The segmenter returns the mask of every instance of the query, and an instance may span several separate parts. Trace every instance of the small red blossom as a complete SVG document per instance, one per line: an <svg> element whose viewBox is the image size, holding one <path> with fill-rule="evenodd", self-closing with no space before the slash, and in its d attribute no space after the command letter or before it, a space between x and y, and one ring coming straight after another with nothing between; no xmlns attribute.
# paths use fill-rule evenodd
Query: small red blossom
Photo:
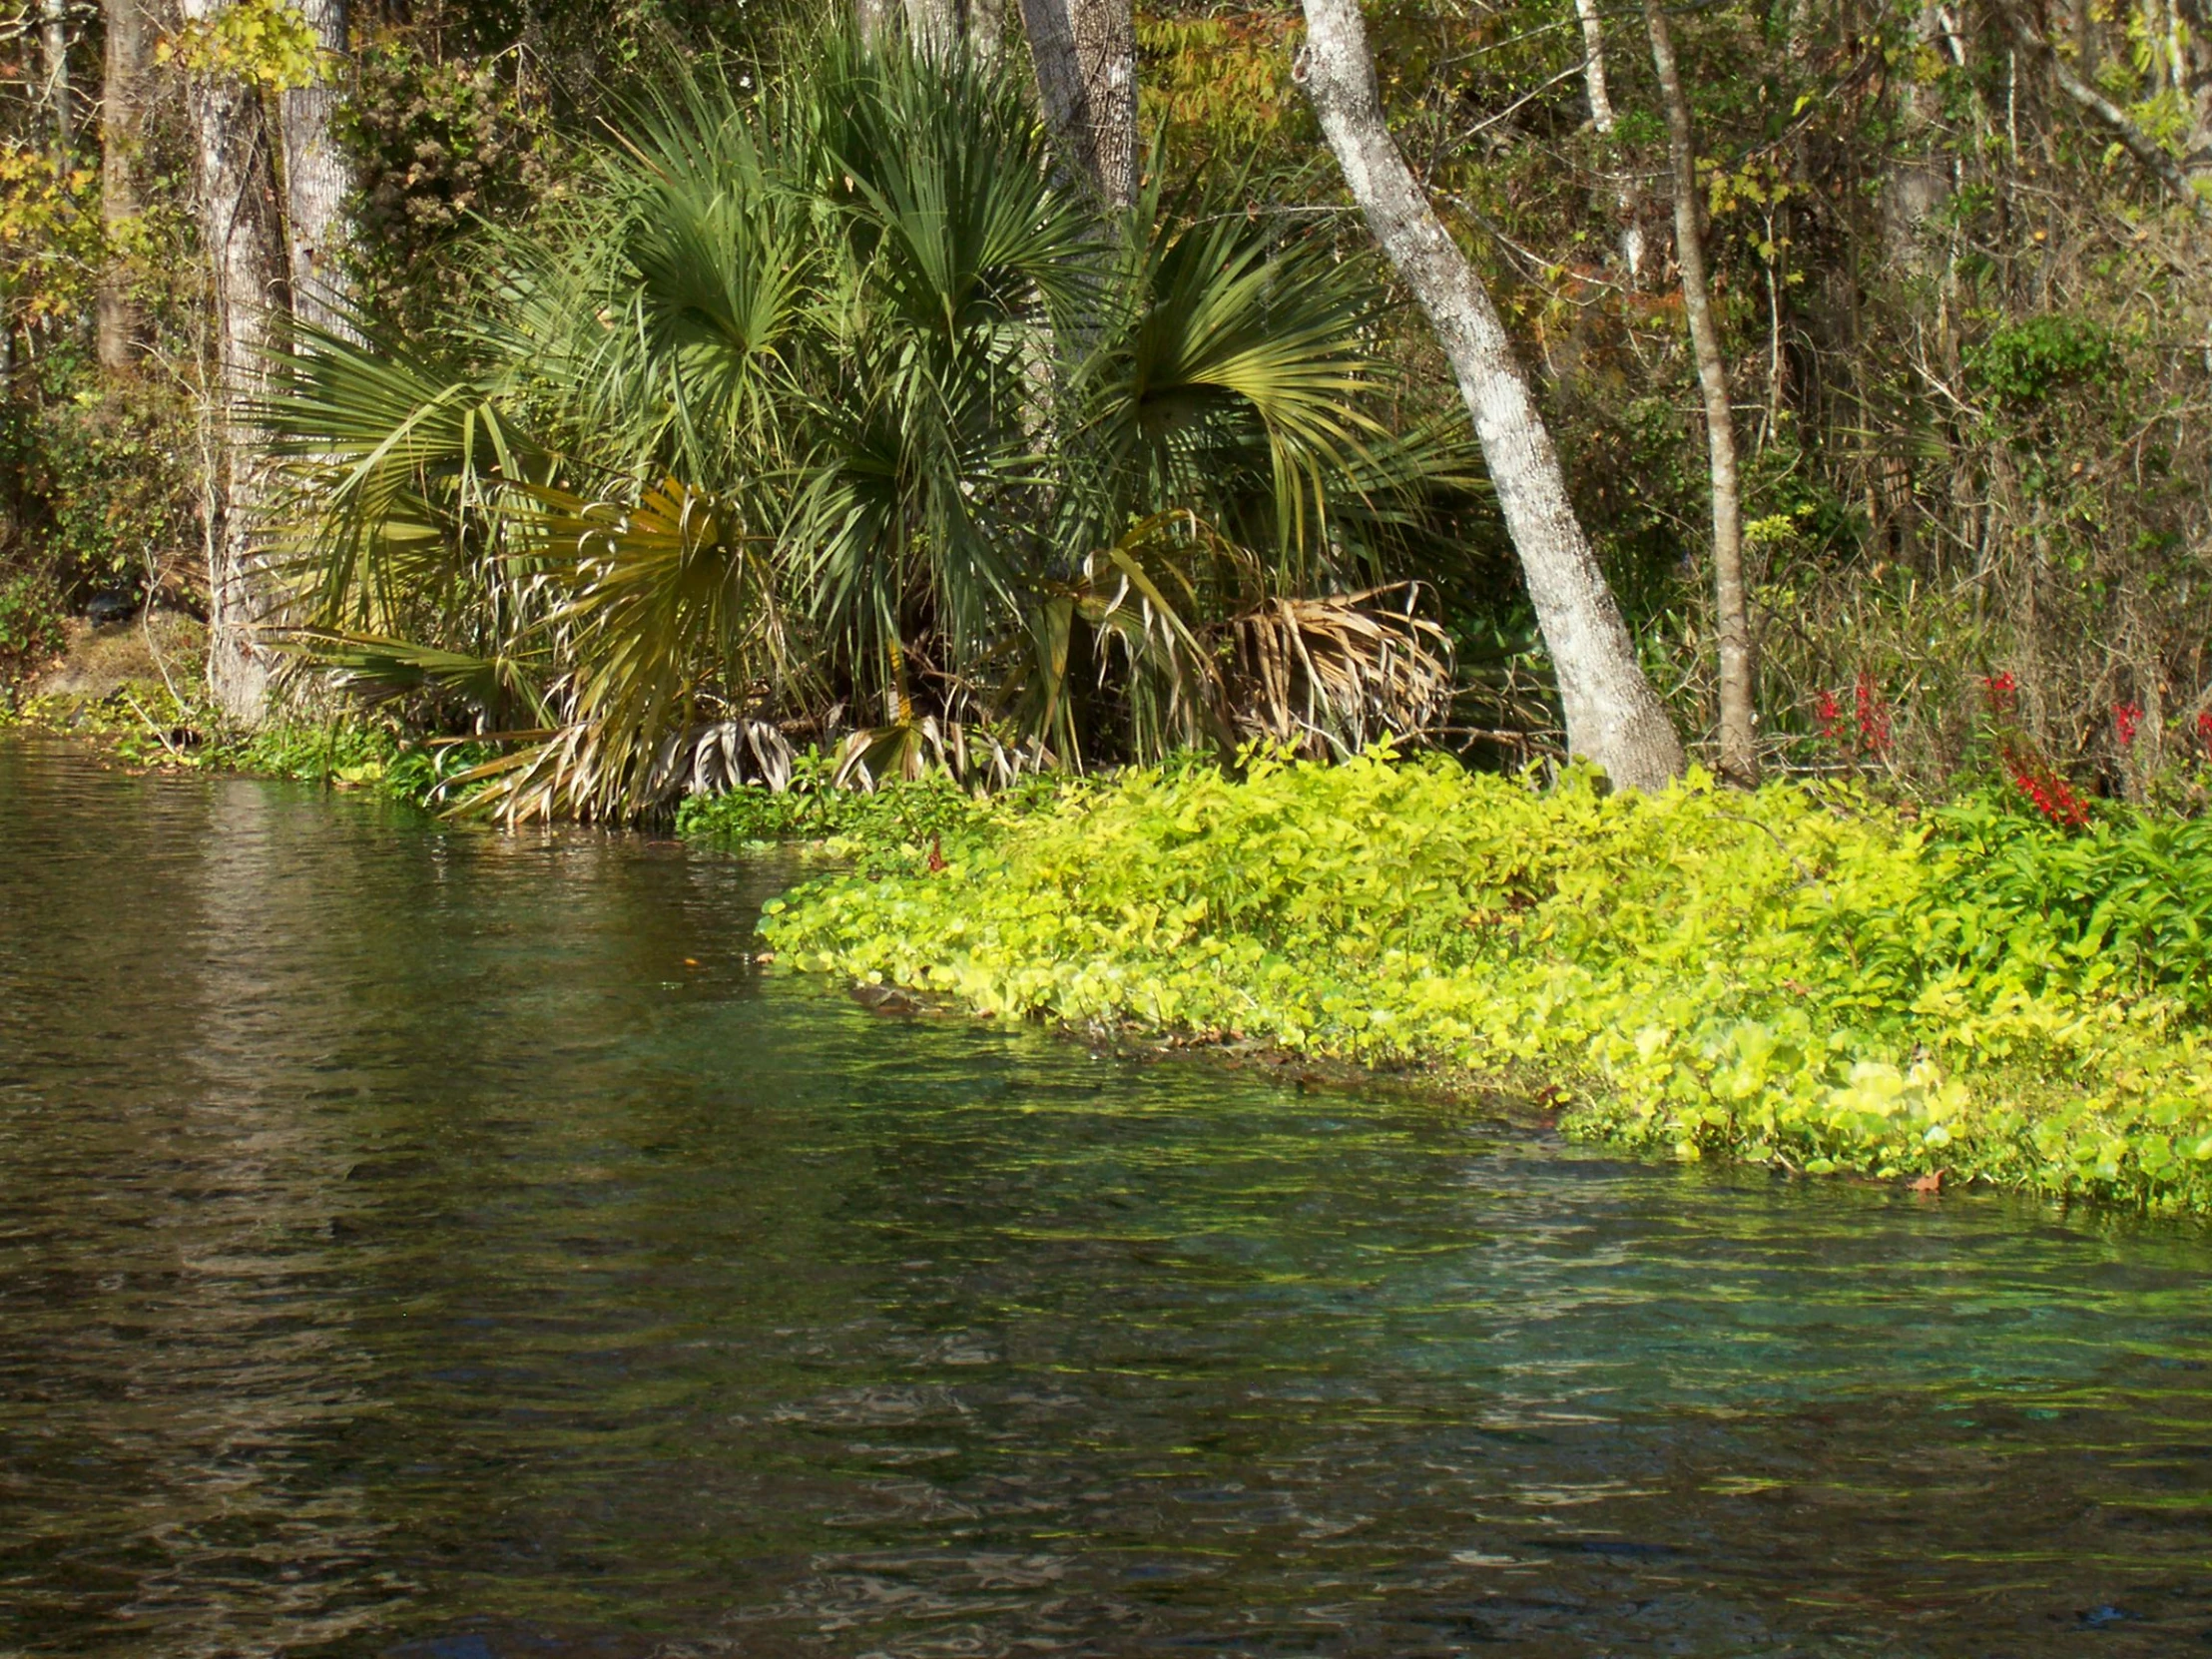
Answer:
<svg viewBox="0 0 2212 1659"><path fill-rule="evenodd" d="M2140 705L2131 701L2113 705L2112 713L2116 735L2122 747L2131 746L2140 728L2145 713Z"/></svg>
<svg viewBox="0 0 2212 1659"><path fill-rule="evenodd" d="M2197 734L2207 747L2208 753L2212 753L2212 710L2198 713L2195 723Z"/></svg>
<svg viewBox="0 0 2212 1659"><path fill-rule="evenodd" d="M2006 744L1998 753L2013 784L2049 822L2062 828L2079 829L2088 823L2088 808L2082 798L2039 757L2024 754Z"/></svg>
<svg viewBox="0 0 2212 1659"><path fill-rule="evenodd" d="M1819 695L1816 712L1821 738L1834 742L1843 736L1843 711L1835 694L1824 690Z"/></svg>
<svg viewBox="0 0 2212 1659"><path fill-rule="evenodd" d="M1991 676L1985 676L1982 681L1984 700L1990 712L1996 715L2008 715L2015 709L2017 701L2017 682L2011 673L2005 672Z"/></svg>

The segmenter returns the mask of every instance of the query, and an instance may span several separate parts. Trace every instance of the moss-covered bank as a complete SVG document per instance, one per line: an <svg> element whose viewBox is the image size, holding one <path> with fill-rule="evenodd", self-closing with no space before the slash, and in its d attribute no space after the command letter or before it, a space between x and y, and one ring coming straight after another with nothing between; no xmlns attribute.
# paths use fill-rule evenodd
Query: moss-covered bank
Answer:
<svg viewBox="0 0 2212 1659"><path fill-rule="evenodd" d="M1609 797L1578 776L1553 788L1379 755L1336 768L1260 760L1235 781L1210 770L1144 771L991 809L945 794L922 836L793 892L764 922L770 941L800 966L926 989L986 1011L1225 1034L1367 1063L1427 1063L1564 1090L1570 1131L1699 1156L1770 1161L1806 1170L1986 1180L2045 1194L2212 1215L2212 826L2113 813L2069 833L1988 797L1920 818L1848 790L1777 784L1747 797L1695 780L1658 797Z"/></svg>

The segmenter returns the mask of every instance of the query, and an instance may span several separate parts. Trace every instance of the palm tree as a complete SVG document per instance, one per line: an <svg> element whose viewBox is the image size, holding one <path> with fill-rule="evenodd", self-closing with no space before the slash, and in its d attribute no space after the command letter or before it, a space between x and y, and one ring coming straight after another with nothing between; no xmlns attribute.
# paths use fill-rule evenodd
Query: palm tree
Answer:
<svg viewBox="0 0 2212 1659"><path fill-rule="evenodd" d="M1063 764L1261 730L1301 737L1411 716L1392 697L1434 706L1442 681L1404 665L1435 662L1442 636L1377 586L1420 529L1422 489L1468 469L1448 435L1385 429L1388 374L1370 352L1377 292L1370 273L1271 222L1146 194L1101 237L1096 199L1062 179L1018 82L966 49L835 39L780 95L751 101L711 74L682 80L594 159L597 181L523 236L488 240L476 298L427 341L399 342L358 318L350 332L300 330L259 419L291 487L284 552L305 642L345 679L515 740L495 774L503 812L630 816L699 778L775 770L779 726L854 711L853 764L872 773L964 746ZM1306 665L1253 699L1253 630L1337 631L1322 653L1382 655L1365 679Z"/></svg>

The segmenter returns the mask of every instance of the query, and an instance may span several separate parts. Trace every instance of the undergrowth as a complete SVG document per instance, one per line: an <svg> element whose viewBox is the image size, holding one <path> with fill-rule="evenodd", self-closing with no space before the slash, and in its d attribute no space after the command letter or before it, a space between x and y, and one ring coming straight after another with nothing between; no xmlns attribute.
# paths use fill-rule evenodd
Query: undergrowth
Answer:
<svg viewBox="0 0 2212 1659"><path fill-rule="evenodd" d="M1701 1158L1723 1157L1885 1177L1933 1175L2212 1215L2212 829L2108 809L2072 832L2022 815L1993 793L1919 817L1850 788L1776 784L1745 796L1695 778L1658 796L1610 796L1574 773L1550 791L1432 759L1400 763L1385 752L1333 768L1256 756L1242 775L1146 770L1013 806L963 806L860 871L816 879L770 908L768 938L799 966L929 989L983 1010L1241 1037L1368 1063L1430 1063L1561 1091L1569 1131Z"/></svg>
<svg viewBox="0 0 2212 1659"><path fill-rule="evenodd" d="M458 806L470 785L459 776L498 753L495 746L483 743L423 742L384 722L351 714L320 722L280 718L252 733L227 732L193 699L194 687L183 698L160 684L133 683L104 698L34 697L0 706L0 725L50 731L98 744L126 765L237 773L373 793L433 811Z"/></svg>
<svg viewBox="0 0 2212 1659"><path fill-rule="evenodd" d="M749 784L722 794L687 797L678 810L676 828L680 836L732 843L798 841L824 844L873 870L878 859L888 859L890 868L904 867L904 846L923 846L970 831L995 818L1034 809L1057 798L1068 785L1053 776L1027 776L987 800L974 796L941 771L869 791L835 787L833 759L812 748L796 756L789 788L780 792Z"/></svg>

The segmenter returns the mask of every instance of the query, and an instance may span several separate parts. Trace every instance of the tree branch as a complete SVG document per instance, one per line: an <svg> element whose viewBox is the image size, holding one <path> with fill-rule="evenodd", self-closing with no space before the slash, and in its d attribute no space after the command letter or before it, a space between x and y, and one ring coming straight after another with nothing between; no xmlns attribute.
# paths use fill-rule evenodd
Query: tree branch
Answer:
<svg viewBox="0 0 2212 1659"><path fill-rule="evenodd" d="M2098 121L2201 222L2212 226L2212 202L2197 191L2173 156L2126 115L2124 111L2083 80L2011 4L2000 4L1998 8L2015 40L2028 55L2045 63L2064 94Z"/></svg>

